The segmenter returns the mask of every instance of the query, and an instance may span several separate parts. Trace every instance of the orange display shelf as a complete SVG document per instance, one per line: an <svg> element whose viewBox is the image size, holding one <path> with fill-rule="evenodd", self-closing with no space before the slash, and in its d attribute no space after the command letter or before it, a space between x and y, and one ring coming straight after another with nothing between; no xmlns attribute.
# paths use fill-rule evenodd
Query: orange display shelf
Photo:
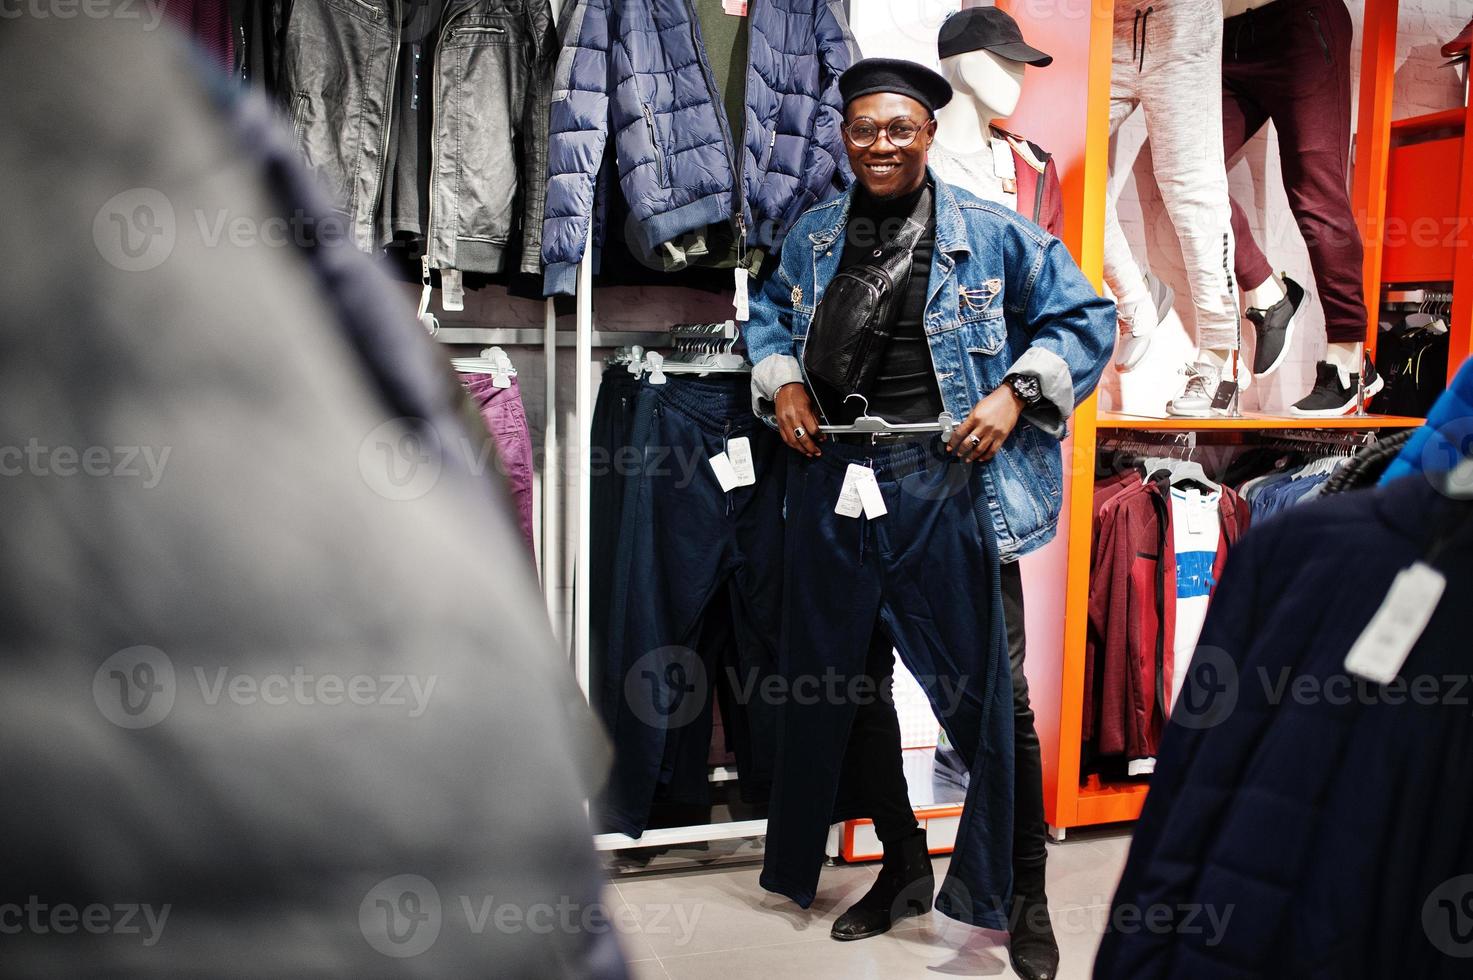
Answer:
<svg viewBox="0 0 1473 980"><path fill-rule="evenodd" d="M1331 418L1310 418L1245 412L1241 418L1213 418L1209 419L1143 416L1101 411L1096 420L1096 428L1157 431L1234 431L1249 432L1265 430L1350 430L1388 428L1408 428L1420 426L1426 420L1413 417L1368 414L1364 416L1346 416Z"/></svg>
<svg viewBox="0 0 1473 980"><path fill-rule="evenodd" d="M1139 818L1149 787L1144 782L1112 783L1102 782L1098 776L1091 776L1086 784L1079 788L1076 819L1079 825L1093 825L1131 821Z"/></svg>

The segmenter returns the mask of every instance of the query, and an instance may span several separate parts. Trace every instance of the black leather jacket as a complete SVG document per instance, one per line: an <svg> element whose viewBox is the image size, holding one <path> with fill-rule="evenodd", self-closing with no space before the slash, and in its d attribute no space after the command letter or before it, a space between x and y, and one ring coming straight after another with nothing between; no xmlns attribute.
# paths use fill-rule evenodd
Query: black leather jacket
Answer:
<svg viewBox="0 0 1473 980"><path fill-rule="evenodd" d="M325 179L350 227L353 244L370 253L387 244L393 234L381 205L399 54L410 30L438 31L434 62L434 133L431 158L427 253L430 267L492 273L512 268L529 273L540 273L540 240L546 191L548 102L557 44L548 0L448 0L441 21L421 28L405 0L276 0L275 23L281 58L277 95L289 115L306 162Z"/></svg>

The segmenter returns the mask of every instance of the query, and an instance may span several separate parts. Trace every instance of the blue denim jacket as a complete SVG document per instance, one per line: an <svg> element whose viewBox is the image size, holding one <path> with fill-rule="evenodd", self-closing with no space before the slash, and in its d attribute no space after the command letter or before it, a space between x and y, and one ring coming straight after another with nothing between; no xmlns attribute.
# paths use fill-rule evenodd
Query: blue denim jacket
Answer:
<svg viewBox="0 0 1473 980"><path fill-rule="evenodd" d="M994 460L980 467L991 519L1004 560L1012 560L1044 545L1054 536L1063 490L1060 442L1075 406L1092 392L1114 347L1115 305L1097 294L1061 242L1010 210L934 179L936 236L924 323L944 408L959 420L1012 372L1038 378L1044 400L1027 411ZM770 402L781 385L802 380L801 351L815 308L840 265L851 191L802 215L784 241L777 266L754 299L744 333L753 367L754 408L772 423Z"/></svg>

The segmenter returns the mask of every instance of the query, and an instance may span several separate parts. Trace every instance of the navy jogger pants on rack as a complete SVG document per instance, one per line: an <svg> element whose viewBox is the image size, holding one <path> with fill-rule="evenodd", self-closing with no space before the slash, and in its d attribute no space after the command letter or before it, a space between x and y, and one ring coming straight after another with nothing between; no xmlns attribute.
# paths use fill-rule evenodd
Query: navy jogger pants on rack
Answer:
<svg viewBox="0 0 1473 980"><path fill-rule="evenodd" d="M945 915L983 927L1005 929L1013 844L1013 710L996 547L979 471L941 452L939 440L870 447L827 441L816 460L789 452L785 534L785 593L780 668L786 691L780 711L778 756L761 885L807 907L814 899L829 824L848 815L835 812L846 744L858 702L875 695L865 675L866 655L877 620L892 640L970 770L970 781L949 872L936 904ZM834 512L849 463L872 467L888 513L876 519L842 517Z"/></svg>
<svg viewBox="0 0 1473 980"><path fill-rule="evenodd" d="M752 415L748 375L698 377L673 375L663 386L640 380L628 403L634 413L627 430L633 453L614 454L615 469L627 472L618 483L620 526L610 564L609 609L601 703L615 749L614 769L600 813L606 829L640 837L659 787L674 784L677 798L689 796L693 779L704 784L712 718L711 701L720 685L728 687L722 713L729 733L738 733L734 746L744 799L765 797L775 751L776 707L763 688L776 669L781 609L785 448L778 437ZM723 492L708 460L742 436L748 440L756 482ZM710 608L729 604L735 644L702 643L702 629ZM715 649L731 650L724 664L711 655Z"/></svg>

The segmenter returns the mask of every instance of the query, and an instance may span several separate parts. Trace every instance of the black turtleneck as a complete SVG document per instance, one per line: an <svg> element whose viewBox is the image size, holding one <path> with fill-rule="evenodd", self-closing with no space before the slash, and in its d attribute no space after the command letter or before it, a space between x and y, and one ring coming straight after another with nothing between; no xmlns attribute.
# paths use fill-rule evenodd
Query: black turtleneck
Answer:
<svg viewBox="0 0 1473 980"><path fill-rule="evenodd" d="M895 422L934 421L943 408L923 323L935 237L934 202L926 218L926 228L915 248L911 272L904 295L894 309L890 339L878 375L868 391L861 392L867 399L870 414ZM875 249L900 233L926 185L906 195L885 199L876 198L859 185L855 189L846 226L840 269L873 261ZM848 424L860 415L861 403L853 399L836 410L835 424Z"/></svg>

